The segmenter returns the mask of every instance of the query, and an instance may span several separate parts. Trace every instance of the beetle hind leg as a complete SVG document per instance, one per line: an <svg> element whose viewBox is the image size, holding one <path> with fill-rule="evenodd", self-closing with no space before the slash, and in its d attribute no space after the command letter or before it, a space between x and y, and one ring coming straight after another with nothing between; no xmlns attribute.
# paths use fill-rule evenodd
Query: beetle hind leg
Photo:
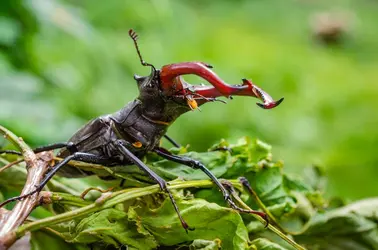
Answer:
<svg viewBox="0 0 378 250"><path fill-rule="evenodd" d="M253 210L249 210L241 208L233 201L229 192L213 173L208 169L200 162L189 158L175 155L171 154L169 151L162 148L157 148L153 151L155 152L160 156L168 160L182 164L190 167L194 169L198 169L204 172L216 185L222 192L225 200L232 208L240 212L244 213L255 214L261 217L266 221L266 222L268 226L269 222L267 218L267 215L263 212Z"/></svg>

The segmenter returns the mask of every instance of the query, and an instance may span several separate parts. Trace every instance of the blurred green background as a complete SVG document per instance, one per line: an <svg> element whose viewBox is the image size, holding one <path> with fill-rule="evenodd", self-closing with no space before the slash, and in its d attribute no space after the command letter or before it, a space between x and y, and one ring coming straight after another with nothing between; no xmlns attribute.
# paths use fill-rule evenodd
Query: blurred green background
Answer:
<svg viewBox="0 0 378 250"><path fill-rule="evenodd" d="M238 85L243 77L249 78L277 99L284 96L285 100L277 109L263 110L255 106L256 99L237 97L226 105L219 103L207 104L199 111L184 114L169 130L169 134L183 144L190 144L192 149L203 150L222 138L233 140L242 136L257 137L273 145L274 158L284 160L287 171L301 173L304 167L315 163L324 166L329 177L328 194L353 199L376 195L378 191L376 181L378 174L378 97L378 2L371 0L339 1L283 0L261 1L257 0L217 1L194 0L190 1L164 0L117 1L3 0L1 4L0 27L0 124L9 128L34 146L54 142L65 141L81 126L91 118L118 110L137 95L136 84L132 77L134 73L147 75L150 70L140 65L128 31L132 27L139 33L141 50L146 61L153 63L158 68L168 63L188 61L204 61L213 64L215 72L227 82ZM335 43L321 42L329 34L340 35ZM187 77L192 84L204 82L200 78Z"/></svg>

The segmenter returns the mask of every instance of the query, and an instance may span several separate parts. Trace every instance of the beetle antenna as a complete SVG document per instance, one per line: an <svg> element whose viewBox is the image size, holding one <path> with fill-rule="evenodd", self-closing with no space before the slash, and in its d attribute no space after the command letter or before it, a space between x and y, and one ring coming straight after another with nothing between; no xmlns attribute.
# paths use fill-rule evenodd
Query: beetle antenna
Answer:
<svg viewBox="0 0 378 250"><path fill-rule="evenodd" d="M144 66L148 66L152 67L154 71L156 71L155 67L151 64L144 61L140 52L139 47L137 42L138 36L138 34L132 29L129 30L129 35L132 39L134 43L135 47L137 51L137 53L140 59L141 64Z"/></svg>

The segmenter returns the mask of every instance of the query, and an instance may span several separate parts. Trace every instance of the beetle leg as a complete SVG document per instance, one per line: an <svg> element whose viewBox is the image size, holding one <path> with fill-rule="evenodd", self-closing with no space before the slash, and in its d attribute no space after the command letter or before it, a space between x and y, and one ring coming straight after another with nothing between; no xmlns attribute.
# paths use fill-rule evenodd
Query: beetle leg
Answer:
<svg viewBox="0 0 378 250"><path fill-rule="evenodd" d="M49 144L44 146L38 147L33 150L34 153L38 153L51 150L62 148L67 148L67 150L71 153L73 153L77 151L76 146L71 142L62 142L64 143L59 143ZM0 150L0 154L9 154L22 155L22 153L14 150Z"/></svg>
<svg viewBox="0 0 378 250"><path fill-rule="evenodd" d="M233 196L237 196L237 194L231 182L224 180L226 181L222 181L222 183L229 191ZM257 213L255 214L257 214L265 220L266 224L265 223L265 227L266 229L269 225L269 218L267 214L263 212L256 211Z"/></svg>
<svg viewBox="0 0 378 250"><path fill-rule="evenodd" d="M1 203L0 204L0 208L9 203L14 201L21 200L32 195L37 193L41 191L43 188L48 182L62 167L66 165L69 161L74 160L90 163L99 164L103 164L107 162L108 162L108 160L89 153L88 153L77 152L71 155L70 155L65 158L60 162L53 167L51 171L47 173L47 174L41 182L36 188L36 189L26 194L8 199Z"/></svg>
<svg viewBox="0 0 378 250"><path fill-rule="evenodd" d="M178 148L182 148L180 147L182 146L173 139L167 135L164 135L165 138L173 145Z"/></svg>
<svg viewBox="0 0 378 250"><path fill-rule="evenodd" d="M185 62L181 63L171 64L163 66L160 73L161 87L164 93L168 95L174 94L174 91L180 90L184 93L185 89L180 78L181 75L193 74L201 77L209 82L214 87L202 86L195 86L194 88L195 92L207 98L214 98L220 96L232 97L232 95L253 96L261 99L264 103L258 105L263 108L268 109L278 106L283 100L283 98L275 102L268 94L258 87L252 84L251 80L243 79L243 85L230 85L226 83L209 68L207 64L200 62ZM182 86L175 86L178 84Z"/></svg>
<svg viewBox="0 0 378 250"><path fill-rule="evenodd" d="M0 150L0 155L3 154L9 154L22 156L22 153L18 151L14 150Z"/></svg>
<svg viewBox="0 0 378 250"><path fill-rule="evenodd" d="M163 148L155 148L154 151L155 152L160 156L168 160L182 164L190 167L194 169L199 169L205 173L216 185L222 192L225 200L227 201L232 208L240 212L245 213L255 214L260 216L266 220L266 215L265 213L253 210L248 210L241 208L235 204L233 200L231 198L230 194L227 190L217 178L217 177L200 162L189 158L175 155L172 154L167 150Z"/></svg>
<svg viewBox="0 0 378 250"><path fill-rule="evenodd" d="M56 143L43 146L35 148L33 151L35 152L33 153L40 153L40 152L52 150L62 148L67 148L67 149L70 153L74 153L77 152L77 149L74 143L70 142L64 142L62 143Z"/></svg>
<svg viewBox="0 0 378 250"><path fill-rule="evenodd" d="M162 190L167 193L176 212L184 229L188 232L188 230L195 230L192 228L190 228L183 218L178 207L172 194L168 188L167 186L167 182L159 176L154 172L137 157L130 151L124 146L125 142L121 140L117 140L116 145L121 153L125 156L136 165L143 171L148 174L151 178L157 182L161 189Z"/></svg>

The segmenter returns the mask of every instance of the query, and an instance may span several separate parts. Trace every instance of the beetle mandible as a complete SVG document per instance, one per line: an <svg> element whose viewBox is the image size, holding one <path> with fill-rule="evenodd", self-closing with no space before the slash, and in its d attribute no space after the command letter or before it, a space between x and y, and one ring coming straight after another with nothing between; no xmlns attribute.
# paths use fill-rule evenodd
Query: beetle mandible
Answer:
<svg viewBox="0 0 378 250"><path fill-rule="evenodd" d="M245 210L237 206L231 198L229 193L221 183L201 162L185 157L172 154L158 145L163 136L176 146L179 146L166 133L168 128L179 116L208 102L218 101L217 97L224 96L230 98L234 96L250 96L259 98L264 102L256 104L265 109L273 108L279 105L283 100L274 101L268 94L247 79L242 79L242 84L236 85L228 85L211 70L212 66L202 62L187 62L165 65L159 71L151 64L144 61L141 55L137 42L138 36L133 30L129 30L129 34L133 41L141 64L151 68L151 73L147 76L134 75L139 91L139 96L116 113L95 118L81 128L65 143L58 143L36 148L35 153L54 149L63 148L57 155L64 159L56 164L46 175L43 180L35 190L27 194L9 199L0 204L0 208L10 202L22 199L41 191L46 184L56 173L68 177L78 177L90 175L94 173L66 165L69 161L73 160L109 166L120 165L136 165L158 183L162 191L167 193L184 229L191 229L182 217L174 199L165 181L140 160L148 152L154 152L165 159L186 165L192 168L201 170L216 184L231 207L241 212L258 214L267 220L266 216L263 212ZM184 81L181 75L194 74L208 81L213 86L197 85L192 85Z"/></svg>

